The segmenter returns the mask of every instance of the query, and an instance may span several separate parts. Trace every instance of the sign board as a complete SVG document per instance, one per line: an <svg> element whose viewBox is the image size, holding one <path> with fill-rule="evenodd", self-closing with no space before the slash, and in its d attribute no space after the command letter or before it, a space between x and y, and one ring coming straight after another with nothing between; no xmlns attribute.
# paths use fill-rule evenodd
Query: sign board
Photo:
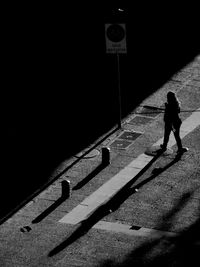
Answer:
<svg viewBox="0 0 200 267"><path fill-rule="evenodd" d="M106 52L109 53L125 53L127 52L126 43L126 29L125 24L105 24L105 29L106 47Z"/></svg>

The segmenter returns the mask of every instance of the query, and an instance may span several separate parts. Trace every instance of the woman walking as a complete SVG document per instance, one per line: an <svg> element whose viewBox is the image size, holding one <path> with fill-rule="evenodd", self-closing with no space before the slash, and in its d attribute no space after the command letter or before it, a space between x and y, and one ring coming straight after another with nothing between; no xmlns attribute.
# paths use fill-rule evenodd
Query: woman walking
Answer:
<svg viewBox="0 0 200 267"><path fill-rule="evenodd" d="M180 154L185 152L188 151L188 148L182 146L182 144L180 136L180 129L182 122L179 116L180 110L180 104L174 92L169 91L167 94L167 101L165 104L164 123L165 121L164 138L163 143L161 146L162 151L164 151L167 149L167 145L169 140L169 137L172 130L174 134L178 149L177 153L181 153Z"/></svg>

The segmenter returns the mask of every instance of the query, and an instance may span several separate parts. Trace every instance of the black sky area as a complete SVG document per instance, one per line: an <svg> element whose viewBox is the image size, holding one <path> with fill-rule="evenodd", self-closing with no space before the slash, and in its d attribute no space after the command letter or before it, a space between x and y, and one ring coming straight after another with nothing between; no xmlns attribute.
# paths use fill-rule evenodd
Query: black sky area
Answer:
<svg viewBox="0 0 200 267"><path fill-rule="evenodd" d="M194 58L198 52L196 25L195 20L187 19L184 14L171 11L165 13L162 8L159 12L133 8L124 8L124 12L118 12L116 8L103 7L90 10L85 8L67 10L61 7L44 7L33 6L14 9L6 8L3 23L3 61L2 104L3 110L2 131L3 171L1 177L1 202L0 215L4 215L47 181L51 173L62 160L70 157L84 148L116 125L118 118L117 64L116 55L106 54L105 39L105 23L126 23L127 54L120 56L122 111L122 117L127 115L145 98L156 90L163 84L177 71Z"/></svg>

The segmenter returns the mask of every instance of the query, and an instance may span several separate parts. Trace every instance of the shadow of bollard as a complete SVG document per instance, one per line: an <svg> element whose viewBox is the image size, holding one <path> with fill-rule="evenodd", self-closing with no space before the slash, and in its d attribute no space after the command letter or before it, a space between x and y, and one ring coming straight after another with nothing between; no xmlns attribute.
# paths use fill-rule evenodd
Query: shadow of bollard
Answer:
<svg viewBox="0 0 200 267"><path fill-rule="evenodd" d="M60 205L67 199L71 196L70 181L66 180L63 180L61 183L61 189L62 189L61 193L61 197L58 199L49 207L39 215L32 221L33 224L38 223L41 221L57 208Z"/></svg>

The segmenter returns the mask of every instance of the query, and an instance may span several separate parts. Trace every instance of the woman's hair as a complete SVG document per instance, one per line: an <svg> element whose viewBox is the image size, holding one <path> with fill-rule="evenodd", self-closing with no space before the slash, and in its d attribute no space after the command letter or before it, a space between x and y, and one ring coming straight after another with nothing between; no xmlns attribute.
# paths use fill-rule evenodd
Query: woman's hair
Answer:
<svg viewBox="0 0 200 267"><path fill-rule="evenodd" d="M180 107L180 103L175 93L171 91L170 90L167 94L167 98L168 104L177 105L175 106Z"/></svg>

